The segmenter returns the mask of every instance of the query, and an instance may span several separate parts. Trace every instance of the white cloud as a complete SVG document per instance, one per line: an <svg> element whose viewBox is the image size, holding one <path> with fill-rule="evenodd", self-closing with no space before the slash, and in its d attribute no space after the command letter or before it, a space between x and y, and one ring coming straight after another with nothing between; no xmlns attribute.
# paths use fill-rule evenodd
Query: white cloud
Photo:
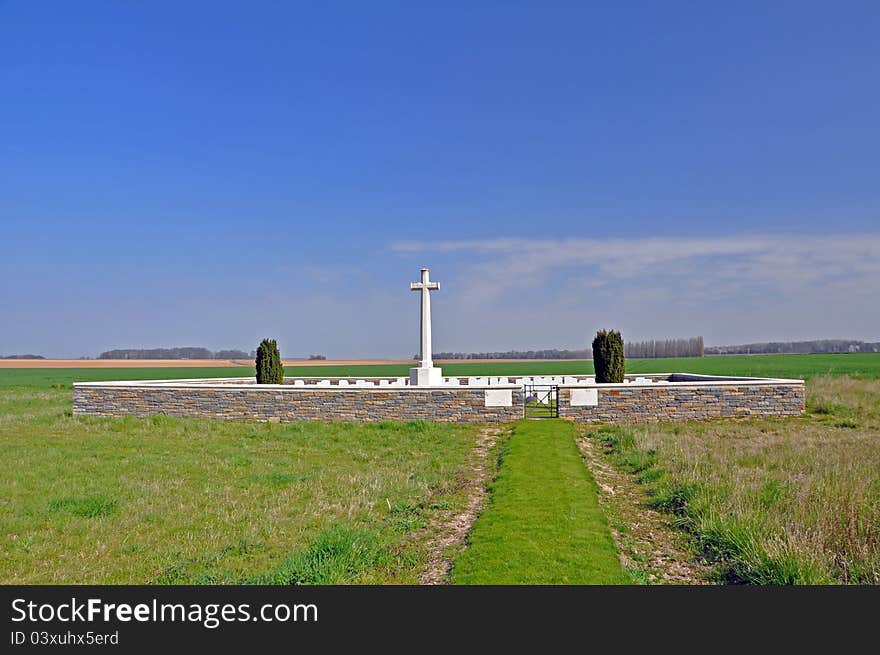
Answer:
<svg viewBox="0 0 880 655"><path fill-rule="evenodd" d="M406 242L393 244L392 249L399 252L423 252L446 253L461 251L475 253L492 264L482 267L483 272L498 271L498 275L544 275L553 269L572 267L596 273L595 285L604 281L654 277L687 276L699 275L699 279L716 278L773 282L780 286L809 284L842 278L866 277L880 274L880 233L821 237L745 236L709 238L568 239L554 240L501 239L468 241Z"/></svg>
<svg viewBox="0 0 880 655"><path fill-rule="evenodd" d="M778 270L789 270L813 274L837 270L876 271L880 268L880 233L876 234L827 236L795 236L761 235L708 238L683 237L585 239L536 240L507 238L468 241L400 242L392 245L392 249L401 252L440 252L466 251L511 258L507 264L521 272L536 272L544 268L576 264L596 266L608 276L625 277L648 273L657 266L681 263L685 261L742 258Z"/></svg>
<svg viewBox="0 0 880 655"><path fill-rule="evenodd" d="M96 354L108 348L194 345L253 348L264 335L277 337L287 355L322 353L332 357L409 357L418 350L418 297L407 290L420 265L428 265L443 289L433 296L435 347L439 350L483 351L547 347L584 347L598 327L618 327L629 340L701 335L711 344L832 337L880 340L880 233L824 236L743 235L711 237L607 239L515 239L399 243L370 265L325 255L320 265L296 262L268 276L243 272L231 288L229 278L176 274L162 278L134 271L122 291L96 278L74 288L60 275L40 287L9 288L6 321L0 322L0 354L32 351L50 355ZM57 316L65 316L64 330L58 330Z"/></svg>
<svg viewBox="0 0 880 655"><path fill-rule="evenodd" d="M458 296L450 301L452 314L462 317L493 316L492 335L466 335L462 329L450 349L479 347L472 340L479 340L483 348L563 345L582 342L587 329L604 326L626 326L632 339L703 334L710 343L826 337L880 338L880 310L876 301L880 285L880 233L819 236L757 234L711 237L684 237L533 239L507 238L476 240L395 243L390 247L400 254L425 253L440 263L453 257L460 267L452 280Z"/></svg>

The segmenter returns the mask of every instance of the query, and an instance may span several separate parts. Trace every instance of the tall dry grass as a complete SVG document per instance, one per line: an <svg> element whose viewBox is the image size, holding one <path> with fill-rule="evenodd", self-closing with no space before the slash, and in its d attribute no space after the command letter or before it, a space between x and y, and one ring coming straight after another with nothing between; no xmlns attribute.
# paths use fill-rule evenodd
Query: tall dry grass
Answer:
<svg viewBox="0 0 880 655"><path fill-rule="evenodd" d="M609 427L596 431L614 461L646 483L657 506L677 514L680 526L690 531L704 552L719 565L719 571L731 581L769 584L834 583L880 584L880 381L837 377L818 377L808 383L808 415L798 419L772 419L629 427Z"/></svg>

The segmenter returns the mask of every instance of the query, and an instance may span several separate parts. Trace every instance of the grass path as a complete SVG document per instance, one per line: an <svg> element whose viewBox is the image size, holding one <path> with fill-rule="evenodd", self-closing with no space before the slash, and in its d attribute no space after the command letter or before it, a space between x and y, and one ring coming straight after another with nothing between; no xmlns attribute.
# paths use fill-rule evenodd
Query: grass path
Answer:
<svg viewBox="0 0 880 655"><path fill-rule="evenodd" d="M457 584L622 584L632 582L623 570L605 517L599 505L596 482L583 462L576 441L578 434L575 426L563 420L519 421L503 450L501 470L491 489L491 499L486 509L477 521L470 536L470 547L456 559L451 580Z"/></svg>

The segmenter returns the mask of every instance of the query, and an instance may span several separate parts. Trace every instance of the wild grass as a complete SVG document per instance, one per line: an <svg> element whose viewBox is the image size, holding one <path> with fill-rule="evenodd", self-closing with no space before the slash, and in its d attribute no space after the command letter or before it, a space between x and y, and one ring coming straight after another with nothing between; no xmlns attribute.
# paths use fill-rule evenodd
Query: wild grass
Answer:
<svg viewBox="0 0 880 655"><path fill-rule="evenodd" d="M571 423L561 420L539 421L520 421L503 449L501 469L492 485L489 503L475 524L469 537L469 547L454 560L452 579L455 584L620 584L632 582L624 572L605 517L598 503L597 486L576 445L577 430Z"/></svg>
<svg viewBox="0 0 880 655"><path fill-rule="evenodd" d="M426 525L439 508L465 505L456 482L478 433L474 427L425 423L335 424L281 424L183 419L156 416L146 419L72 418L70 392L51 389L0 388L0 584L217 583L252 581L279 583L416 582L424 559L424 540L412 539L413 531Z"/></svg>
<svg viewBox="0 0 880 655"><path fill-rule="evenodd" d="M646 484L655 506L676 515L678 525L692 534L697 546L718 565L719 574L728 581L761 584L880 584L880 380L818 377L808 383L808 414L801 419L773 419L644 426L607 426L593 431L592 435L604 443L611 461Z"/></svg>
<svg viewBox="0 0 880 655"><path fill-rule="evenodd" d="M50 512L61 512L84 518L92 518L114 514L118 509L118 503L115 499L100 495L93 495L91 496L84 496L60 498L52 500L48 503L47 507Z"/></svg>
<svg viewBox="0 0 880 655"><path fill-rule="evenodd" d="M252 577L244 582L252 584L342 584L365 579L364 576L374 575L385 567L390 567L396 564L394 556L381 542L373 531L343 527L332 527L322 532L303 550L287 558L274 570Z"/></svg>

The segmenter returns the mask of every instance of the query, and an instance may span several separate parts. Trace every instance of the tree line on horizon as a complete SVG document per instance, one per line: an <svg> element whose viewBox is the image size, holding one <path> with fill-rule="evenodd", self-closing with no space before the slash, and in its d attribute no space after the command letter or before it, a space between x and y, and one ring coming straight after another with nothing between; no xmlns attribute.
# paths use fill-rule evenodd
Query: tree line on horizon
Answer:
<svg viewBox="0 0 880 655"><path fill-rule="evenodd" d="M694 337L686 339L671 339L624 343L625 357L634 358L684 357L698 357L703 356L703 337ZM546 359L550 360L559 359L593 359L593 349L588 347L583 349L548 349L521 351L515 350L499 352L477 352L473 353L453 352L441 352L433 353L432 358L437 359L466 360L471 359ZM415 355L412 359L419 360L421 355Z"/></svg>
<svg viewBox="0 0 880 655"><path fill-rule="evenodd" d="M249 352L236 349L227 349L214 352L204 347L176 347L174 348L130 349L115 349L103 352L99 355L97 359L243 359L255 357L255 351Z"/></svg>
<svg viewBox="0 0 880 655"><path fill-rule="evenodd" d="M880 342L868 342L856 340L828 339L807 341L767 342L722 346L704 346L703 336L687 338L624 342L625 357L630 358L701 357L707 355L764 354L880 353ZM228 349L213 351L203 347L174 347L176 348L116 349L102 352L97 359L247 359L255 357L255 351L248 352L237 349ZM545 359L550 360L593 359L592 349L588 347L583 349L549 349L484 352L434 352L432 357L439 360L500 359ZM44 359L42 355L7 355L1 359ZM325 360L325 355L310 355L308 360ZM421 359L417 353L412 359Z"/></svg>
<svg viewBox="0 0 880 655"><path fill-rule="evenodd" d="M463 360L474 359L592 359L592 352L590 348L579 350L568 350L552 349L521 351L487 352L464 353L460 352L441 352L433 353L432 358L437 359L458 359ZM419 360L421 355L417 354L412 359Z"/></svg>
<svg viewBox="0 0 880 655"><path fill-rule="evenodd" d="M880 342L867 342L856 340L828 339L807 341L768 342L726 346L705 346L703 336L688 338L624 342L625 357L632 358L701 357L705 355L764 354L875 353L880 353ZM465 360L472 359L592 359L593 354L590 348L580 350L550 349L519 351L461 353L463 352L440 352L432 354L435 359ZM421 358L417 354L414 359Z"/></svg>
<svg viewBox="0 0 880 655"><path fill-rule="evenodd" d="M856 340L828 339L821 340L782 342L766 342L727 346L712 346L704 348L706 355L760 354L802 354L843 353L860 353L880 352L880 342L868 342Z"/></svg>
<svg viewBox="0 0 880 655"><path fill-rule="evenodd" d="M176 347L174 348L130 349L115 349L103 352L99 355L98 359L221 359L253 359L256 355L256 351L247 352L239 349L226 349L215 351L202 347ZM311 361L326 360L326 356L319 354L313 354L306 358L294 357L289 359L307 359ZM43 358L36 356L20 356L31 358Z"/></svg>
<svg viewBox="0 0 880 655"><path fill-rule="evenodd" d="M703 336L698 337L657 340L650 340L638 342L624 342L624 351L625 357L634 359L641 358L691 357L703 357L705 352Z"/></svg>

